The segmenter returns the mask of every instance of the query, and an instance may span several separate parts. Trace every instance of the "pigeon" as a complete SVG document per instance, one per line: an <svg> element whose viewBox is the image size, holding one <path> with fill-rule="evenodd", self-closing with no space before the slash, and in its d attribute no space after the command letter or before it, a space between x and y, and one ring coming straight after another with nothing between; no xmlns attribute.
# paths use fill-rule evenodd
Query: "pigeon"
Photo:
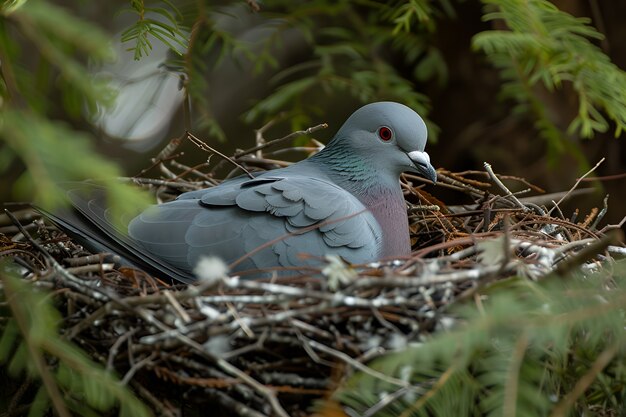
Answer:
<svg viewBox="0 0 626 417"><path fill-rule="evenodd" d="M126 234L116 230L101 199L85 197L84 193L75 190L68 193L70 200L81 216L81 224L63 222L94 247L118 253L131 264L152 273L189 283L197 280L193 270L204 257L219 257L227 264L232 272L244 277L258 278L277 273L282 275L299 274L319 270L328 255L338 256L350 264L360 264L410 255L411 249L406 205L399 180L401 172L414 172L436 183L437 175L426 152L427 128L421 117L409 107L396 102L376 102L361 107L348 118L329 143L315 155L287 167L232 179L210 188L184 193L173 201L151 206L129 221Z"/></svg>

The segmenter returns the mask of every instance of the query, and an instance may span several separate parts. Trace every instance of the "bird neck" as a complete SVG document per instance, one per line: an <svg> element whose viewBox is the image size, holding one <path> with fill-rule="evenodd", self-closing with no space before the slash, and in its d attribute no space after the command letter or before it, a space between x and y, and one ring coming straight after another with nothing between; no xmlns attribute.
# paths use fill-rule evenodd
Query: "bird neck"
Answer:
<svg viewBox="0 0 626 417"><path fill-rule="evenodd" d="M364 158L353 151L340 146L334 146L331 148L327 148L308 160L321 168L331 181L354 195L367 207L377 220L383 232L384 248L383 253L379 254L381 258L410 255L410 238L408 228L408 220L405 200L400 185L398 176Z"/></svg>
<svg viewBox="0 0 626 417"><path fill-rule="evenodd" d="M353 194L360 195L368 190L370 186L378 183L387 178L380 178L380 170L376 168L371 160L363 157L350 148L339 143L332 143L308 160L315 164L319 164L327 175L337 184L350 191L354 191ZM394 179L390 178L390 184L394 184Z"/></svg>

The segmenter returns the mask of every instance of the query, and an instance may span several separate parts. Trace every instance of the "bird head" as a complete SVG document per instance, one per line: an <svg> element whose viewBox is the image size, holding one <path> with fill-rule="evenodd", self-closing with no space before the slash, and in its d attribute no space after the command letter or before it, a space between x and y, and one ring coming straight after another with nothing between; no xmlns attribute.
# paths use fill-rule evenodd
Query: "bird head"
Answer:
<svg viewBox="0 0 626 417"><path fill-rule="evenodd" d="M414 172L430 180L434 183L437 179L437 174L430 162L430 156L424 151L427 140L427 128L421 117L414 111L405 105L393 102L376 102L364 106L354 112L346 121L335 136L335 141L340 141L365 158L371 159L375 164L398 175L402 172Z"/></svg>

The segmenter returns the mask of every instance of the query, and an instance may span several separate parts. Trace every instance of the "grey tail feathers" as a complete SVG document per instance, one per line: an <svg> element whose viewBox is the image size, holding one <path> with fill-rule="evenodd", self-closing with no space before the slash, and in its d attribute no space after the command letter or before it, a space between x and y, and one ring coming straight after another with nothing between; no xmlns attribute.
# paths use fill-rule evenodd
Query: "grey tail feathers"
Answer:
<svg viewBox="0 0 626 417"><path fill-rule="evenodd" d="M143 270L150 274L163 279L170 278L181 282L188 283L195 281L194 277L183 271L163 263L146 252L123 231L116 228L108 218L105 202L105 189L97 184L86 182L62 184L67 187L67 197L71 206L56 210L52 213L37 207L32 207L39 212L76 241L92 253L105 253L112 254L110 259L120 266L127 266Z"/></svg>

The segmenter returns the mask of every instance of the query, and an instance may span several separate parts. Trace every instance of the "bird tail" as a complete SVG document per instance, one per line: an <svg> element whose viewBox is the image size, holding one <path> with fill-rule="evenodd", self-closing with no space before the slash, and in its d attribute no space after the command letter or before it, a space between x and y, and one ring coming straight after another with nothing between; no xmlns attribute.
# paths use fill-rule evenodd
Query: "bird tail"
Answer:
<svg viewBox="0 0 626 417"><path fill-rule="evenodd" d="M50 212L38 207L32 207L39 212L76 241L91 252L112 254L112 259L116 264L140 269L154 275L165 279L169 278L189 284L195 280L193 276L183 271L162 262L152 256L142 248L140 243L134 241L122 227L126 222L118 218L113 218L110 210L106 205L106 188L99 184L92 182L73 182L61 184L65 188L69 206Z"/></svg>

